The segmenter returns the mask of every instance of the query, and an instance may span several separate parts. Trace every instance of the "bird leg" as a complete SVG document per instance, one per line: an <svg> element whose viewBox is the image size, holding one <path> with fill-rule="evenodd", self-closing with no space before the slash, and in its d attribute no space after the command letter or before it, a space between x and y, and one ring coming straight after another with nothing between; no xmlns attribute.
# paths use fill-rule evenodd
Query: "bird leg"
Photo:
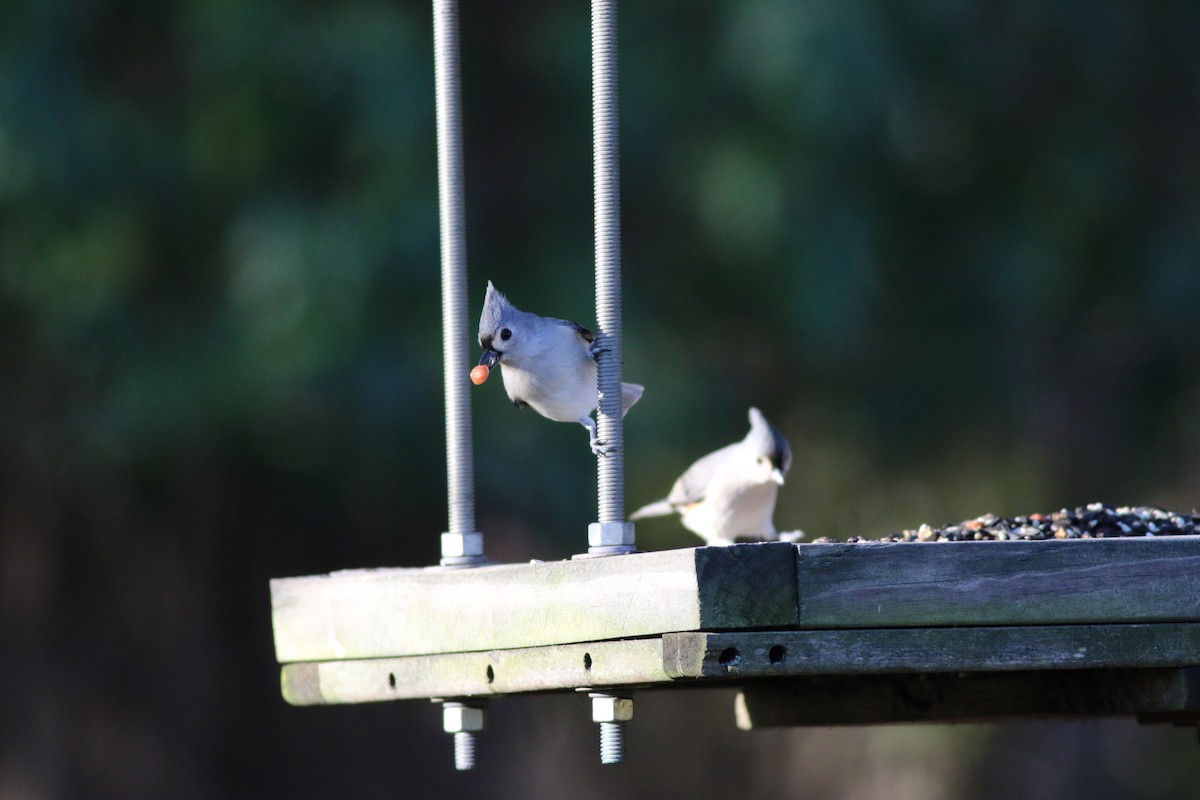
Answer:
<svg viewBox="0 0 1200 800"><path fill-rule="evenodd" d="M589 444L594 455L607 457L617 449L610 446L605 442L598 439L597 426L595 420L588 416L579 419L579 423L589 430Z"/></svg>

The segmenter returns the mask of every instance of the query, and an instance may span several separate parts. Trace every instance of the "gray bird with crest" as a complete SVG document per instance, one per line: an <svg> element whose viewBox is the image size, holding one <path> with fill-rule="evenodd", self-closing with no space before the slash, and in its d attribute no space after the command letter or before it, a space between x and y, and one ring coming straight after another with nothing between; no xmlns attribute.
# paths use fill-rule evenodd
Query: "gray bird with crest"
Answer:
<svg viewBox="0 0 1200 800"><path fill-rule="evenodd" d="M472 372L472 380L482 384L489 371L499 363L505 388L510 400L519 407L530 407L546 418L556 421L579 423L589 430L589 443L594 454L603 455L608 452L604 442L598 440L596 423L590 415L597 405L597 374L595 336L577 323L555 318L544 317L517 309L489 280L480 321L479 340L483 353L476 370L486 367L478 378ZM644 393L644 386L622 382L622 417Z"/></svg>
<svg viewBox="0 0 1200 800"><path fill-rule="evenodd" d="M757 408L751 407L748 413L751 428L744 439L708 454L691 465L675 483L666 498L643 507L630 516L630 520L679 513L684 526L698 535L711 545L732 545L739 538L749 540L775 540L779 538L773 522L778 489L783 483L792 461L790 445L784 436L768 422ZM789 534L789 541L797 537Z"/></svg>

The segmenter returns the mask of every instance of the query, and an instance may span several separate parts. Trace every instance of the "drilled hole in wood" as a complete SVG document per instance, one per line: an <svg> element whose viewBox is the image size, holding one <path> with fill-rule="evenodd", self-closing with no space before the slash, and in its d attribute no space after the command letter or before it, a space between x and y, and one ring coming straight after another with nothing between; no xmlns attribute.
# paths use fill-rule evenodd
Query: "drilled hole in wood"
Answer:
<svg viewBox="0 0 1200 800"><path fill-rule="evenodd" d="M486 677L489 684L494 682L495 675L493 667L489 664L486 669Z"/></svg>
<svg viewBox="0 0 1200 800"><path fill-rule="evenodd" d="M719 656L719 663L727 667L735 665L740 661L740 654L737 648L731 647L724 649Z"/></svg>
<svg viewBox="0 0 1200 800"><path fill-rule="evenodd" d="M583 660L584 670L590 670L592 667L592 659L589 653L584 653Z"/></svg>
<svg viewBox="0 0 1200 800"><path fill-rule="evenodd" d="M389 688L394 689L396 688L396 679L394 673L389 673L388 678L388 682Z"/></svg>
<svg viewBox="0 0 1200 800"><path fill-rule="evenodd" d="M776 664L783 662L786 656L786 647L780 645L776 645L771 647L768 653L769 663Z"/></svg>

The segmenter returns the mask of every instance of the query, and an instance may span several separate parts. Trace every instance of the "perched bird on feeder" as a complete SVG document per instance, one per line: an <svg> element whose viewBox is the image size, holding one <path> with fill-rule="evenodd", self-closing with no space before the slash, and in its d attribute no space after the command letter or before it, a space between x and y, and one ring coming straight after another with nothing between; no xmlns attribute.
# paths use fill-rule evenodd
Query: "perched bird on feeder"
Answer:
<svg viewBox="0 0 1200 800"><path fill-rule="evenodd" d="M630 520L679 513L684 526L700 536L710 545L732 545L736 539L775 540L780 538L772 522L777 493L792 462L790 445L784 436L768 422L757 408L751 407L748 413L751 428L744 439L708 454L691 465L675 483L666 498L639 509L630 516ZM798 532L783 538L793 539L803 535Z"/></svg>
<svg viewBox="0 0 1200 800"><path fill-rule="evenodd" d="M575 322L544 317L517 309L489 281L480 320L479 342L484 351L478 364L471 372L471 380L478 385L486 381L491 370L498 364L502 367L503 382L510 400L519 407L530 407L546 418L556 421L576 422L588 429L591 450L598 455L606 454L605 442L598 441L596 423L590 415L597 405L597 373L595 335ZM621 383L622 416L640 399L645 389L641 385Z"/></svg>

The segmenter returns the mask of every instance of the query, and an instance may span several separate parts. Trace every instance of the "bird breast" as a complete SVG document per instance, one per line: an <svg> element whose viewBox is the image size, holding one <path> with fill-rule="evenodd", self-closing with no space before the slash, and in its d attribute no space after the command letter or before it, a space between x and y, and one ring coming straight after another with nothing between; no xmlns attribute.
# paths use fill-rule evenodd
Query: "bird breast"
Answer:
<svg viewBox="0 0 1200 800"><path fill-rule="evenodd" d="M556 325L546 347L540 352L525 354L518 361L501 361L503 381L508 395L513 402L527 404L540 414L555 421L576 422L589 414L596 405L596 366L582 341L572 328Z"/></svg>
<svg viewBox="0 0 1200 800"><path fill-rule="evenodd" d="M738 537L757 538L772 538L777 534L772 521L779 486L772 481L751 483L740 481L732 470L722 469L715 474L703 500L684 511L682 521L685 526L709 541L731 542Z"/></svg>

